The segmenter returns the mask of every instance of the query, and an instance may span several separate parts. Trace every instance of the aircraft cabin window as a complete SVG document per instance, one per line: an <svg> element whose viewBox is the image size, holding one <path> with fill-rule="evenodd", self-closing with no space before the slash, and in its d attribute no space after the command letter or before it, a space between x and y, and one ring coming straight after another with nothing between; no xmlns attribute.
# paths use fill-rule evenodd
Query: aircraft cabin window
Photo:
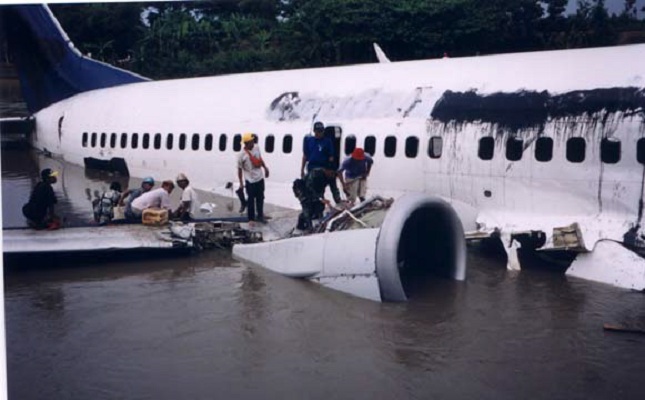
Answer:
<svg viewBox="0 0 645 400"><path fill-rule="evenodd" d="M162 140L161 135L160 133L156 133L154 136L154 140L153 147L157 150L161 148L161 142Z"/></svg>
<svg viewBox="0 0 645 400"><path fill-rule="evenodd" d="M172 150L174 137L172 133L169 133L166 138L166 149L168 150Z"/></svg>
<svg viewBox="0 0 645 400"><path fill-rule="evenodd" d="M91 134L91 147L96 147L97 137L96 131Z"/></svg>
<svg viewBox="0 0 645 400"><path fill-rule="evenodd" d="M88 141L88 134L87 132L83 132L82 137L82 147L87 147Z"/></svg>
<svg viewBox="0 0 645 400"><path fill-rule="evenodd" d="M410 158L414 158L418 155L419 140L417 137L411 136L407 138L406 137L405 149L405 153L406 157Z"/></svg>
<svg viewBox="0 0 645 400"><path fill-rule="evenodd" d="M209 133L210 134L206 134L204 144L204 149L207 151L211 151L213 147L213 135Z"/></svg>
<svg viewBox="0 0 645 400"><path fill-rule="evenodd" d="M106 146L106 141L107 137L106 133L101 133L100 140L100 147L103 148Z"/></svg>
<svg viewBox="0 0 645 400"><path fill-rule="evenodd" d="M388 136L385 138L384 149L384 154L385 156L390 158L395 156L396 152L396 146L397 142L395 136Z"/></svg>
<svg viewBox="0 0 645 400"><path fill-rule="evenodd" d="M275 143L275 138L273 135L269 134L266 138L265 141L265 150L267 153L271 153L274 151Z"/></svg>
<svg viewBox="0 0 645 400"><path fill-rule="evenodd" d="M365 138L364 145L364 151L368 153L373 156L375 154L376 150L376 138L373 136L368 136Z"/></svg>
<svg viewBox="0 0 645 400"><path fill-rule="evenodd" d="M199 134L195 133L194 133L192 137L191 146L192 150L196 151L199 150L200 141L200 137Z"/></svg>
<svg viewBox="0 0 645 400"><path fill-rule="evenodd" d="M178 147L180 150L184 150L186 147L186 134L183 133L179 135L179 140Z"/></svg>
<svg viewBox="0 0 645 400"><path fill-rule="evenodd" d="M523 140L520 138L512 137L507 140L506 145L506 159L509 161L517 161L521 160L523 151Z"/></svg>
<svg viewBox="0 0 645 400"><path fill-rule="evenodd" d="M344 151L346 155L350 155L354 150L356 147L356 143L357 141L355 136L354 135L350 135L345 138L345 151Z"/></svg>
<svg viewBox="0 0 645 400"><path fill-rule="evenodd" d="M148 149L149 147L149 135L148 133L144 133L142 142L142 146L144 149Z"/></svg>
<svg viewBox="0 0 645 400"><path fill-rule="evenodd" d="M584 138L580 137L575 137L567 140L566 147L566 156L567 160L573 163L580 163L584 161L585 157L586 147L586 143Z"/></svg>
<svg viewBox="0 0 645 400"><path fill-rule="evenodd" d="M637 141L637 161L642 164L645 164L645 138L642 138Z"/></svg>
<svg viewBox="0 0 645 400"><path fill-rule="evenodd" d="M123 133L121 134L120 143L120 147L122 148L126 148L127 146L127 133Z"/></svg>
<svg viewBox="0 0 645 400"><path fill-rule="evenodd" d="M428 150L428 155L430 158L437 159L441 157L442 151L443 140L442 137L438 136L434 136L429 139Z"/></svg>
<svg viewBox="0 0 645 400"><path fill-rule="evenodd" d="M601 158L602 162L609 164L614 164L619 162L621 157L621 142L614 138L604 138L601 142Z"/></svg>
<svg viewBox="0 0 645 400"><path fill-rule="evenodd" d="M283 145L282 147L283 153L287 154L291 153L293 144L293 139L291 135L287 134L283 139Z"/></svg>
<svg viewBox="0 0 645 400"><path fill-rule="evenodd" d="M241 149L241 134L235 134L233 138L233 149L235 152L239 152Z"/></svg>
<svg viewBox="0 0 645 400"><path fill-rule="evenodd" d="M536 139L535 147L535 151L534 155L536 160L540 162L547 162L552 159L553 151L553 139L549 137L540 137Z"/></svg>
<svg viewBox="0 0 645 400"><path fill-rule="evenodd" d="M482 160L491 160L494 155L494 149L495 143L493 137L484 137L479 140L478 156Z"/></svg>
<svg viewBox="0 0 645 400"><path fill-rule="evenodd" d="M224 151L226 150L227 142L227 138L226 134L221 134L219 140L219 150L223 152Z"/></svg>
<svg viewBox="0 0 645 400"><path fill-rule="evenodd" d="M110 136L110 146L111 148L115 148L116 147L117 135L117 134L113 132Z"/></svg>
<svg viewBox="0 0 645 400"><path fill-rule="evenodd" d="M133 133L131 140L131 148L133 149L137 149L138 147L138 133Z"/></svg>

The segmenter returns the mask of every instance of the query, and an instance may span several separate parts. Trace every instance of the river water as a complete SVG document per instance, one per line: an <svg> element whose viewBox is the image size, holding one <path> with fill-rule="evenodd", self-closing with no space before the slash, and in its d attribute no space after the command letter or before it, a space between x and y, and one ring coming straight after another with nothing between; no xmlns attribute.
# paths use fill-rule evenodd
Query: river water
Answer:
<svg viewBox="0 0 645 400"><path fill-rule="evenodd" d="M640 399L645 398L645 335L603 332L602 323L620 323L645 326L645 295L538 270L506 272L503 261L473 248L469 251L467 280L462 283L438 280L430 284L425 295L405 304L381 304L348 296L305 281L291 279L233 260L226 250L162 258L143 255L118 257L94 256L4 257L8 390L10 399L266 399L297 398L320 399L415 399ZM91 172L26 150L2 150L2 212L4 228L25 226L19 211L43 166L64 171L55 189L68 224L90 220L89 199L115 179L126 185L139 185L135 180ZM234 204L220 199L219 213L233 215Z"/></svg>

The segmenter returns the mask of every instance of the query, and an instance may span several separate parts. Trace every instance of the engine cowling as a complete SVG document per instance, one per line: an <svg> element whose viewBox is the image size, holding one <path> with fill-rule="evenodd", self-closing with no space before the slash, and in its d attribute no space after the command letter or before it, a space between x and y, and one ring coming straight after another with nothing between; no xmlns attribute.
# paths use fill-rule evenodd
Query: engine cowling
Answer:
<svg viewBox="0 0 645 400"><path fill-rule="evenodd" d="M431 275L464 281L466 272L466 246L462 224L455 210L445 201L437 197L420 194L407 194L396 200L389 209L379 228L342 230L259 243L236 245L233 249L234 256L290 277L306 278L325 286L361 297L381 301L406 301Z"/></svg>

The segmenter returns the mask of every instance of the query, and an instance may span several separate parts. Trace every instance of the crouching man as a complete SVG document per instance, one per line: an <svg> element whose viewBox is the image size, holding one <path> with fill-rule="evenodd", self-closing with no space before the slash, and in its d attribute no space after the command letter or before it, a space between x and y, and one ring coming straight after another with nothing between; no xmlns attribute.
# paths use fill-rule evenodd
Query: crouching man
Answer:
<svg viewBox="0 0 645 400"><path fill-rule="evenodd" d="M56 229L60 228L60 221L54 212L54 207L57 202L57 200L52 187L57 181L58 172L47 168L41 171L41 181L34 188L27 203L23 206L22 210L23 214L27 220L29 227L36 229Z"/></svg>
<svg viewBox="0 0 645 400"><path fill-rule="evenodd" d="M199 200L196 192L190 184L189 180L185 174L181 173L176 178L177 186L183 190L179 206L173 215L183 221L189 221L195 219L199 211Z"/></svg>
<svg viewBox="0 0 645 400"><path fill-rule="evenodd" d="M162 184L160 188L144 193L132 201L131 208L133 216L139 220L141 220L143 211L148 208L158 208L167 209L170 215L172 211L172 208L169 195L174 189L175 186L172 180L167 180L162 182Z"/></svg>

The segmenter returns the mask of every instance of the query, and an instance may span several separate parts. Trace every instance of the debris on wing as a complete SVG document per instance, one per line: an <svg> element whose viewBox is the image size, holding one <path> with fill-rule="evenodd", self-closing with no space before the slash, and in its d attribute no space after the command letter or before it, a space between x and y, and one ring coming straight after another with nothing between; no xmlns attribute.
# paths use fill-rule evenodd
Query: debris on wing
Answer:
<svg viewBox="0 0 645 400"><path fill-rule="evenodd" d="M200 210L201 211L208 214L211 214L217 206L215 203L207 202L203 203L202 203L199 208Z"/></svg>
<svg viewBox="0 0 645 400"><path fill-rule="evenodd" d="M185 224L178 222L170 221L170 230L172 235L181 239L188 240L194 236L195 230L194 224Z"/></svg>
<svg viewBox="0 0 645 400"><path fill-rule="evenodd" d="M255 243L263 241L262 233L242 228L239 223L233 222L228 222L216 221L214 222L200 222L189 225L194 225L194 239L193 237L194 246L198 249L227 248L232 248L233 244L246 243Z"/></svg>
<svg viewBox="0 0 645 400"><path fill-rule="evenodd" d="M360 203L349 209L339 208L332 208L331 212L318 221L314 220L314 225L309 232L293 232L291 236L300 236L308 234L358 229L375 228L380 227L387 212L394 200L392 199L386 199L379 196L375 196Z"/></svg>

